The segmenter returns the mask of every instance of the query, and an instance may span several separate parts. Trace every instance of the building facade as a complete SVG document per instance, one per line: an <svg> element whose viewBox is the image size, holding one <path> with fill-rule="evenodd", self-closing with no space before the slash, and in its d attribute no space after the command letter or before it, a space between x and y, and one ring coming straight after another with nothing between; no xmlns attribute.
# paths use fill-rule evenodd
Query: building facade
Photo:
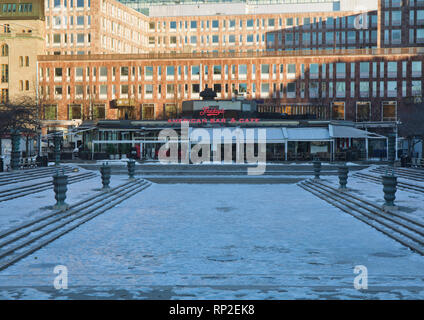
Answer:
<svg viewBox="0 0 424 320"><path fill-rule="evenodd" d="M215 91L218 99L230 99L240 97L258 100L258 111L310 117L315 119L352 121L365 126L395 126L402 104L422 98L422 43L424 2L419 0L325 1L266 2L259 5L249 2L213 3L186 3L158 6L149 4L149 15L140 13L112 0L46 0L46 32L45 55L38 58L38 84L44 119L46 126L66 126L86 120L109 119L158 120L176 118L180 115L183 100L198 99L201 91L207 86Z"/></svg>
<svg viewBox="0 0 424 320"><path fill-rule="evenodd" d="M1 70L0 93L0 104L9 101L19 102L22 99L28 99L36 100L37 92L37 56L44 53L44 12L43 1L29 0L22 1L18 0L7 0L6 3L0 3L0 62Z"/></svg>
<svg viewBox="0 0 424 320"><path fill-rule="evenodd" d="M116 1L112 0L45 0L45 28L46 32L45 39L45 53L55 55L66 54L70 55L77 54L120 53L144 53L146 46L147 17L139 12L135 11Z"/></svg>
<svg viewBox="0 0 424 320"><path fill-rule="evenodd" d="M182 100L199 99L199 94L206 86L213 89L219 99L230 99L236 96L259 100L265 113L268 107L271 112L291 114L311 114L322 120L377 121L396 121L397 110L406 98L413 96L420 97L423 89L422 77L423 48L392 49L368 49L324 51L317 57L312 51L248 53L194 54L130 55L39 56L39 83L42 99L46 105L46 120L94 119L99 118L145 120L175 118L181 110Z"/></svg>

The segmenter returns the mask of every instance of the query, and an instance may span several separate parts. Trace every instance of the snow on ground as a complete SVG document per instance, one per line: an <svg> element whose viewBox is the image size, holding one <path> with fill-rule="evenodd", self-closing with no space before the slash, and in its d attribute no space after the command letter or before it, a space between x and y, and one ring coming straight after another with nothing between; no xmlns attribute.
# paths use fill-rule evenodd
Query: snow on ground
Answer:
<svg viewBox="0 0 424 320"><path fill-rule="evenodd" d="M11 200L0 202L0 232L26 221L51 212L50 207L56 203L53 187L51 189ZM102 186L100 173L96 177L75 183L68 184L67 198L65 201L69 204L75 203L96 194ZM46 178L38 179L1 186L0 190L18 189L20 187L47 181L53 181L51 176ZM123 175L121 176L111 176L110 186L113 187L120 185L128 181L127 177ZM92 171L78 168L78 172L69 173L68 176L72 176Z"/></svg>
<svg viewBox="0 0 424 320"><path fill-rule="evenodd" d="M0 297L7 299L89 298L224 299L290 299L297 298L320 299L409 299L424 298L424 258L377 231L293 184L270 185L186 184L154 184L149 188L83 225L0 273ZM353 286L354 268L357 264L368 267L368 290L356 291ZM55 276L53 270L56 265L64 265L68 267L69 289L55 290L53 284Z"/></svg>
<svg viewBox="0 0 424 320"><path fill-rule="evenodd" d="M373 203L380 205L384 205L384 195L382 183L376 183L366 180L360 179L349 174L348 182L347 186L349 191ZM424 196L422 193L397 189L396 196L395 205L399 207L398 209L401 213L421 219L424 224L424 210L423 206ZM323 182L334 187L338 188L339 184L338 176L326 176L322 178ZM416 185L424 187L424 182L419 182L399 177L398 178L398 182L402 182ZM378 166L371 166L367 169L359 171L377 177L381 177L381 174L370 171Z"/></svg>

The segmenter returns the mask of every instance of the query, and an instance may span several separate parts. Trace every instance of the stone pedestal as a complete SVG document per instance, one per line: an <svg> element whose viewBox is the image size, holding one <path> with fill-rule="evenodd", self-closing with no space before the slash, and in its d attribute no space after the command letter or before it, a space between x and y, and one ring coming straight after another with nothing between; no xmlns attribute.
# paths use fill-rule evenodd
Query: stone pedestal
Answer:
<svg viewBox="0 0 424 320"><path fill-rule="evenodd" d="M383 208L390 209L396 209L395 203L394 202L396 198L395 193L396 195L397 187L397 177L393 175L386 175L382 176L383 189L385 202L383 206Z"/></svg>
<svg viewBox="0 0 424 320"><path fill-rule="evenodd" d="M53 207L53 209L62 210L66 210L69 206L69 205L65 203L67 188L68 180L68 176L64 175L63 172L59 173L59 170L53 177L53 182L55 195L56 203Z"/></svg>
<svg viewBox="0 0 424 320"><path fill-rule="evenodd" d="M129 179L134 180L132 179L136 179L134 178L135 170L135 161L133 160L129 160L127 163L127 167L128 171Z"/></svg>
<svg viewBox="0 0 424 320"><path fill-rule="evenodd" d="M103 187L102 190L104 191L108 191L110 190L109 183L110 185L111 172L111 168L107 163L103 163L103 164L100 168L102 183Z"/></svg>
<svg viewBox="0 0 424 320"><path fill-rule="evenodd" d="M338 166L338 170L339 184L340 185L339 188L341 190L347 190L347 186L348 174L349 168L344 164L342 165Z"/></svg>
<svg viewBox="0 0 424 320"><path fill-rule="evenodd" d="M315 160L313 162L314 175L314 179L318 180L320 179L321 165L321 161Z"/></svg>

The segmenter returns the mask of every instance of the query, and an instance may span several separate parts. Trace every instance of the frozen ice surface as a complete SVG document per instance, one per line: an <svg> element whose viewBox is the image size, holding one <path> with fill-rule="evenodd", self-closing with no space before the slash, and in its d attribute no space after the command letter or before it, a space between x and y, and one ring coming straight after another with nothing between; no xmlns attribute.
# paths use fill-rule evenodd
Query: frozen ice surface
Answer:
<svg viewBox="0 0 424 320"><path fill-rule="evenodd" d="M51 189L6 201L0 202L0 232L38 216L46 214L51 211L49 207L53 206L56 202L53 187ZM68 188L66 202L70 204L80 201L98 193L102 186L100 174L96 175L98 176L80 182L68 184ZM4 190L13 189L42 182L53 181L51 176L46 178L38 179L1 186L0 191ZM110 186L113 187L120 185L128 181L126 176L113 176L110 182ZM78 167L79 171L68 174L71 176L94 171L86 170Z"/></svg>
<svg viewBox="0 0 424 320"><path fill-rule="evenodd" d="M332 206L293 184L270 185L192 184L154 184L147 189L57 240L0 273L0 299L74 299L122 298L149 299L291 299L297 298L318 299L424 299L424 258L360 221ZM52 285L55 277L53 270L56 265L64 265L68 267L69 289L55 290ZM352 284L356 275L353 271L358 264L368 267L368 290L355 290ZM377 190L379 186L368 182L363 188ZM78 183L82 190L94 187ZM335 183L336 176L326 181Z"/></svg>

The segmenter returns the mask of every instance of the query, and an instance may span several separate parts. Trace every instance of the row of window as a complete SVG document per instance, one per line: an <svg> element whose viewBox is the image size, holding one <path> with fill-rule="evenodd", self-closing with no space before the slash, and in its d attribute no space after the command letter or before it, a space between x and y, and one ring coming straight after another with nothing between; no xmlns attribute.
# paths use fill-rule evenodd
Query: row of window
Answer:
<svg viewBox="0 0 424 320"><path fill-rule="evenodd" d="M405 0L382 0L383 9L384 8L400 8L404 6L407 6L407 1ZM409 0L409 7L420 6L424 6L424 0Z"/></svg>
<svg viewBox="0 0 424 320"><path fill-rule="evenodd" d="M49 28L52 26L53 28L62 26L64 27L68 26L68 20L69 22L69 26L80 26L81 28L85 26L88 27L91 25L91 16L89 15L78 15L74 16L73 15L69 16L52 16L50 22L50 16L46 16L46 27Z"/></svg>
<svg viewBox="0 0 424 320"><path fill-rule="evenodd" d="M370 121L372 118L372 103L369 101L357 101L355 105L356 122ZM395 121L397 117L397 103L392 101L382 101L380 110L382 121ZM306 110L307 114L311 114L322 111L319 106L282 106L276 108L283 109L281 113L292 114L304 114ZM345 120L345 102L341 101L336 101L331 104L331 120ZM82 104L68 104L67 106L68 120L78 120L83 119L83 108ZM153 120L155 117L155 112L156 104L141 104L141 119L146 120ZM92 113L91 118L95 120L98 119L106 119L106 104L93 103L92 107ZM57 120L58 110L58 104L49 104L44 106L44 120ZM164 108L168 119L174 117L178 109L176 104L166 104ZM259 109L263 109L266 113L266 107L262 108L259 105ZM299 109L307 109L305 110L297 110ZM174 113L172 115L168 113Z"/></svg>
<svg viewBox="0 0 424 320"><path fill-rule="evenodd" d="M1 50L0 54L2 54L0 55L4 57L9 55L9 46L6 44L2 44L1 47L0 52Z"/></svg>
<svg viewBox="0 0 424 320"><path fill-rule="evenodd" d="M51 39L49 34L47 35L46 40L47 44L62 44L60 43L69 44L75 44L73 43L82 44L87 43L87 44L91 43L91 33L86 34L84 33L78 33L64 34L56 33L58 34L53 34Z"/></svg>
<svg viewBox="0 0 424 320"><path fill-rule="evenodd" d="M22 67L29 67L30 63L29 56L19 56L19 66Z"/></svg>
<svg viewBox="0 0 424 320"><path fill-rule="evenodd" d="M59 8L63 7L67 8L69 3L69 8L82 8L87 7L85 8L90 8L91 4L91 0L45 0L45 6L47 10L51 8Z"/></svg>
<svg viewBox="0 0 424 320"><path fill-rule="evenodd" d="M1 67L1 83L7 83L9 80L9 68L8 64L2 64Z"/></svg>
<svg viewBox="0 0 424 320"><path fill-rule="evenodd" d="M307 84L303 82L298 83L294 82L284 83L261 83L257 93L256 83L232 83L230 92L230 84L213 83L213 89L218 95L231 93L246 94L254 94L258 93L261 98L285 98L289 99L298 98L345 98L349 97L353 98L358 97L364 98L373 97L381 97L398 98L398 81L360 81L357 88L355 82L348 83L340 81L332 82L326 82L312 81ZM188 84L174 84L158 85L148 84L130 85L126 84L118 85L105 85L91 86L75 85L73 95L81 100L84 96L97 95L102 99L106 99L109 92L114 96L119 93L120 98L127 98L132 95L141 97L144 93L144 99L154 99L153 94L159 97L163 95L167 98L174 98L176 93L179 95L196 95L186 97L191 98L197 98L201 90L200 83L194 83L189 86ZM422 80L414 80L409 82L402 80L401 87L402 97L412 94L412 96L421 96L422 92ZM67 96L71 97L71 86L56 85L54 88L54 95L56 99L61 99L65 88ZM42 94L50 95L50 86L46 86L46 91L42 90ZM409 86L410 92L407 91Z"/></svg>
<svg viewBox="0 0 424 320"><path fill-rule="evenodd" d="M345 62L322 64L315 63L307 64L260 64L258 71L262 78L269 78L270 74L283 76L285 73L286 79L302 78L317 79L336 78L341 79L346 78L349 71L351 79L360 78L366 79L371 78L396 78L400 76L405 78L408 75L415 77L422 77L422 61L412 61L409 63L406 61L389 61L387 62L365 62L345 63ZM170 77L185 75L189 74L198 78L201 75L207 75L212 74L213 76L230 75L240 78L243 77L247 78L248 72L252 78L257 73L256 68L256 64L252 64L249 69L247 64L242 64L222 65L215 65L170 66L155 66L133 67L124 66L118 67L99 67L99 81L107 81L108 73L111 72L112 80L119 74L120 80L127 81L129 76L135 77L137 71L137 76L140 80L143 74L146 81L152 80L155 73L158 80L163 74L169 80ZM89 78L90 72L93 77L97 76L97 67L75 67L73 71L76 81L82 81L85 68L85 76ZM53 72L56 81L61 81L64 74L64 68L54 68ZM45 72L48 81L50 74L50 68L40 68L40 76L42 80ZM71 68L66 68L66 77L71 78Z"/></svg>
<svg viewBox="0 0 424 320"><path fill-rule="evenodd" d="M267 46L283 45L283 38L285 45L297 45L302 44L306 45L339 44L352 44L373 43L377 44L377 31L373 30L365 30L367 31L327 32L322 32L284 33L280 32L276 33L267 33L266 38ZM199 44L206 45L223 43L236 44L236 42L240 44L244 42L250 44L265 42L265 34L255 34L239 35L229 34L217 35L187 36L169 36L169 43L168 36L149 36L148 43L151 46L163 44L166 45L188 44L195 45ZM400 29L398 34L393 38L400 38ZM421 31L418 31L418 37L421 37ZM396 30L392 30L392 33L398 32Z"/></svg>
<svg viewBox="0 0 424 320"><path fill-rule="evenodd" d="M5 3L1 5L3 15L4 14L12 14L17 12L20 13L27 13L32 12L32 3L22 3L18 4L14 3Z"/></svg>
<svg viewBox="0 0 424 320"><path fill-rule="evenodd" d="M153 32L166 31L189 31L195 30L199 27L203 30L217 30L221 29L235 30L238 25L239 30L253 28L273 28L277 26L280 27L303 27L303 29L309 29L313 28L322 29L323 27L329 29L335 29L355 28L355 21L363 17L364 16L352 15L353 16L333 17L328 17L324 18L320 17L304 17L303 19L290 17L285 19L285 24L283 25L283 18L253 19L245 19L213 20L169 21L157 22L151 21L149 24L149 31ZM366 24L368 26L377 27L377 15L373 14L374 15L366 15L366 21L361 21L362 24Z"/></svg>
<svg viewBox="0 0 424 320"><path fill-rule="evenodd" d="M0 92L0 103L4 103L8 102L9 98L9 90L7 89L1 89Z"/></svg>
<svg viewBox="0 0 424 320"><path fill-rule="evenodd" d="M83 119L82 104L68 104L68 120L78 120ZM91 119L96 120L106 119L106 108L105 104L92 104L92 112ZM56 104L43 105L44 111L44 120L57 120L58 113Z"/></svg>
<svg viewBox="0 0 424 320"><path fill-rule="evenodd" d="M29 91L30 89L30 84L28 80L20 80L19 83L19 90L22 91Z"/></svg>

